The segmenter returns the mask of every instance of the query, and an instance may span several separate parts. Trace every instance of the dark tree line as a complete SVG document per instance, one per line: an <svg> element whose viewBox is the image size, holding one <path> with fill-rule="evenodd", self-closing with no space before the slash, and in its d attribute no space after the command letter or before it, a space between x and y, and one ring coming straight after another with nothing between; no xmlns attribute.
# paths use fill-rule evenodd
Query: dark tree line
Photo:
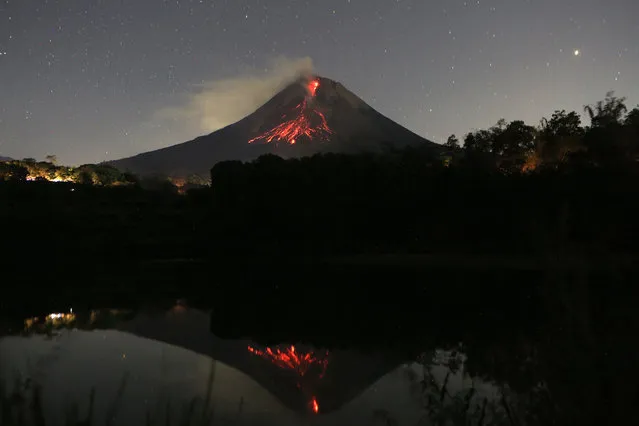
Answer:
<svg viewBox="0 0 639 426"><path fill-rule="evenodd" d="M71 169L55 164L55 157L44 163L30 160L0 162L0 180L18 181L0 183L3 199L0 214L5 223L20 223L34 235L53 235L64 240L66 248L72 251L91 235L107 235L113 244L98 244L96 237L84 245L110 256L130 257L136 252L148 257L202 257L211 254L327 255L361 253L476 253L523 254L565 251L636 252L638 239L639 191L636 184L639 173L639 108L628 111L623 99L610 94L602 101L585 108L590 124L584 126L578 112L557 111L535 127L520 121L499 121L494 127L466 134L462 143L452 135L443 147L426 146L357 155L327 154L288 160L270 155L249 163L231 162L218 163L211 171L212 187L188 191L186 196L177 197L177 188L166 179L141 179L122 173L106 165L88 165ZM81 192L71 191L79 183L88 183ZM43 182L19 183L29 176ZM46 180L68 182L52 184Z"/></svg>
<svg viewBox="0 0 639 426"><path fill-rule="evenodd" d="M20 182L31 181L54 182L71 182L85 185L110 186L132 185L140 182L137 177L129 173L123 172L111 166L104 164L87 164L76 167L56 165L57 159L54 155L48 155L45 161L37 161L32 158L26 158L22 160L12 160L0 162L0 181Z"/></svg>
<svg viewBox="0 0 639 426"><path fill-rule="evenodd" d="M639 107L627 113L624 99L609 93L605 100L585 108L591 123L584 127L577 112L556 111L536 127L517 121L500 120L494 127L466 134L462 146L453 134L441 151L420 147L377 154L344 155L324 154L306 158L285 160L275 156L264 156L251 163L225 162L212 168L213 217L211 221L212 247L234 248L242 252L327 254L361 252L493 252L506 254L557 251L594 251L611 252L633 250L638 230L635 218L639 212L638 191L635 184L639 171Z"/></svg>
<svg viewBox="0 0 639 426"><path fill-rule="evenodd" d="M462 151L466 165L494 167L505 173L527 172L541 168L555 168L578 165L583 166L611 167L628 166L634 164L639 157L639 107L629 111L625 104L626 99L617 97L610 91L604 100L584 107L591 124L587 126L582 125L581 116L575 111L556 110L549 118L543 118L537 128L518 120L509 123L502 119L490 129L472 132L466 135L462 149L458 140L454 135L450 137L445 145L454 152L458 154Z"/></svg>

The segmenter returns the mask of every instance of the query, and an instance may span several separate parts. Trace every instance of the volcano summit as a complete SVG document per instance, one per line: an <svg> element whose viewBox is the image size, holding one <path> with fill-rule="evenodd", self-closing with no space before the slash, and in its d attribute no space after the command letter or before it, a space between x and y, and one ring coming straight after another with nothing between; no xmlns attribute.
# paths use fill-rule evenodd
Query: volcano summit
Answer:
<svg viewBox="0 0 639 426"><path fill-rule="evenodd" d="M380 151L386 144L397 148L426 144L434 148L438 146L401 126L379 113L339 83L323 77L313 76L299 79L281 91L253 113L237 122L212 133L184 143L111 162L117 168L141 175L159 174L173 176L185 176L193 174L207 175L211 167L218 162L228 160L250 161L268 152L285 158L307 156L322 152L351 153Z"/></svg>

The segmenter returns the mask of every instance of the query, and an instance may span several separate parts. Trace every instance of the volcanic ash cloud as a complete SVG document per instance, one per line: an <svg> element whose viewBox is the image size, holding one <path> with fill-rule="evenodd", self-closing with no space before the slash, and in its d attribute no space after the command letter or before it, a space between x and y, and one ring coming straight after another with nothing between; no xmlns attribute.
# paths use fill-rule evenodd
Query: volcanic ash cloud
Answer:
<svg viewBox="0 0 639 426"><path fill-rule="evenodd" d="M163 121L167 120L182 123L186 126L195 134L212 132L238 121L252 112L293 81L301 76L307 76L313 74L313 63L310 57L296 59L280 58L273 60L268 72L257 75L251 74L206 82L198 86L195 93L188 94L185 102L181 105L163 109L157 112L155 118Z"/></svg>

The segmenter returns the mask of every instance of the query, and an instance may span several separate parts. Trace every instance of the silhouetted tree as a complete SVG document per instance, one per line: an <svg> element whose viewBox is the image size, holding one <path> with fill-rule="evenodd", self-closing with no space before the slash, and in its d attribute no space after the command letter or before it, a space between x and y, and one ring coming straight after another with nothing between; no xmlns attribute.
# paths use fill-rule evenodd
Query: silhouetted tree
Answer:
<svg viewBox="0 0 639 426"><path fill-rule="evenodd" d="M539 157L540 162L546 165L553 166L566 161L571 153L577 152L583 149L582 141L584 133L579 114L573 111L568 113L564 110L556 110L550 119L543 118L541 121L539 136L536 147L536 152Z"/></svg>
<svg viewBox="0 0 639 426"><path fill-rule="evenodd" d="M626 130L626 136L627 154L631 160L638 161L639 159L639 106L629 112L626 116L624 123Z"/></svg>
<svg viewBox="0 0 639 426"><path fill-rule="evenodd" d="M472 153L490 153L492 150L492 142L493 136L491 132L487 130L480 130L475 132L469 133L466 136L464 140L464 148L468 151Z"/></svg>
<svg viewBox="0 0 639 426"><path fill-rule="evenodd" d="M514 172L521 171L528 155L533 151L535 146L536 130L534 127L526 125L523 121L514 121L503 127L498 127L493 131L492 152L499 157L499 167L504 170L510 172Z"/></svg>
<svg viewBox="0 0 639 426"><path fill-rule="evenodd" d="M162 192L169 194L177 194L179 190L171 181L168 177L157 175L152 176L145 176L139 179L138 185L145 190Z"/></svg>
<svg viewBox="0 0 639 426"><path fill-rule="evenodd" d="M629 127L639 129L639 106L638 106L632 110L626 115L625 119L624 124Z"/></svg>
<svg viewBox="0 0 639 426"><path fill-rule="evenodd" d="M573 111L567 114L566 110L556 110L551 116L550 120L543 118L541 124L541 129L543 137L559 137L582 136L584 132L581 123L580 115Z"/></svg>
<svg viewBox="0 0 639 426"><path fill-rule="evenodd" d="M453 135L449 136L445 144L447 147L453 150L460 148L460 143L456 135L452 134Z"/></svg>
<svg viewBox="0 0 639 426"><path fill-rule="evenodd" d="M583 110L589 115L592 127L605 127L610 125L621 124L625 113L627 110L625 103L626 98L617 98L612 91L606 94L605 100L599 101L594 105L586 105Z"/></svg>
<svg viewBox="0 0 639 426"><path fill-rule="evenodd" d="M625 98L618 98L614 96L614 92L608 92L604 101L599 101L593 106L588 105L584 108L591 120L591 126L587 130L584 136L583 141L584 145L588 151L589 158L592 163L599 166L609 166L624 163L627 158L627 144L624 140L624 131L622 126L624 115L627 110L625 103Z"/></svg>
<svg viewBox="0 0 639 426"><path fill-rule="evenodd" d="M95 182L93 173L90 170L86 169L82 169L77 172L76 177L76 182L83 185L93 185Z"/></svg>
<svg viewBox="0 0 639 426"><path fill-rule="evenodd" d="M484 130L484 129L469 133L465 136L464 141L465 158L464 161L467 166L478 167L480 168L495 167L495 157L493 151L495 138L502 130L501 126L502 122L501 119L497 125L488 130Z"/></svg>
<svg viewBox="0 0 639 426"><path fill-rule="evenodd" d="M0 181L10 181L19 182L26 181L28 174L28 170L24 167L19 165L14 162L0 162Z"/></svg>

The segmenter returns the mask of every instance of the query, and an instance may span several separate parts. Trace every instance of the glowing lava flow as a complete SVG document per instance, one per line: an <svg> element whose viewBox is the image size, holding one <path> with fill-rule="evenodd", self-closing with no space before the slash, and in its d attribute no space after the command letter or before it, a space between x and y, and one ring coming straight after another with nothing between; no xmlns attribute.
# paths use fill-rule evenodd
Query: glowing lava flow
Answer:
<svg viewBox="0 0 639 426"><path fill-rule="evenodd" d="M315 97L317 89L318 89L319 85L319 81L317 80L313 80L309 82L307 88L311 97Z"/></svg>
<svg viewBox="0 0 639 426"><path fill-rule="evenodd" d="M320 358L315 356L313 352L303 353L297 351L293 345L283 350L279 349L272 350L269 346L264 351L248 345L248 351L253 354L261 357L271 362L281 368L293 370L302 377L308 372L309 368L317 365L320 369L319 379L324 378L328 364L328 351L325 356ZM309 404L313 413L319 414L319 403L314 395ZM301 386L298 382L298 387L301 388Z"/></svg>
<svg viewBox="0 0 639 426"><path fill-rule="evenodd" d="M300 138L317 139L326 140L332 132L323 113L309 105L308 99L304 99L304 101L296 106L293 112L293 118L287 119L287 114L282 117L285 121L263 134L248 141L249 144L258 141L262 141L269 143L276 141L284 141L292 145L296 143ZM320 84L318 80L313 80L308 83L307 89L310 98L314 98L318 89Z"/></svg>
<svg viewBox="0 0 639 426"><path fill-rule="evenodd" d="M327 357L320 358L316 357L313 352L305 353L298 353L293 345L284 350L276 349L274 350L268 347L264 350L262 350L249 346L248 351L270 361L281 368L290 369L296 371L302 378L312 366L319 366L321 370L319 377L323 379L328 363Z"/></svg>

